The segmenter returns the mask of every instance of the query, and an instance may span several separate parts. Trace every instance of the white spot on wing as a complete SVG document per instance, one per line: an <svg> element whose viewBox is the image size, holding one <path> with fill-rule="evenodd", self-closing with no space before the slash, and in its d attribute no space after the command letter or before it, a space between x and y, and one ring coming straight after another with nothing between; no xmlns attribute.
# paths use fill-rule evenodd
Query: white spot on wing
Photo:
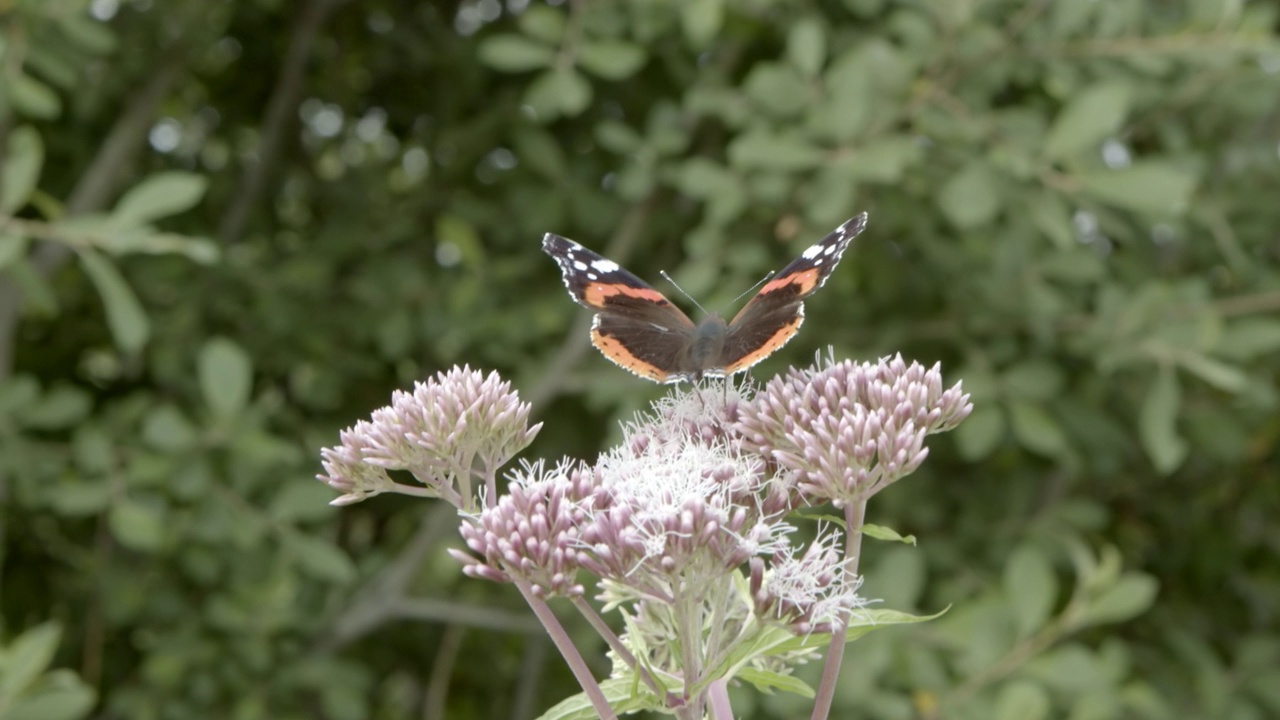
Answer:
<svg viewBox="0 0 1280 720"><path fill-rule="evenodd" d="M588 266L580 260L572 260L574 268L579 271L583 271L587 270Z"/></svg>
<svg viewBox="0 0 1280 720"><path fill-rule="evenodd" d="M816 244L809 247L802 253L802 257L810 260L822 253L823 249L820 244Z"/></svg>
<svg viewBox="0 0 1280 720"><path fill-rule="evenodd" d="M602 258L592 262L591 265L594 269L602 273L611 273L616 272L621 268L618 264L610 260Z"/></svg>

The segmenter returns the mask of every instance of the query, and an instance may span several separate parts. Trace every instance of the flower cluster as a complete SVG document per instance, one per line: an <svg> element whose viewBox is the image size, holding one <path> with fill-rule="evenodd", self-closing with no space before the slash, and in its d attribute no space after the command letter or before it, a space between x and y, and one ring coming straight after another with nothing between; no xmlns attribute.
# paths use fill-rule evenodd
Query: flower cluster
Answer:
<svg viewBox="0 0 1280 720"><path fill-rule="evenodd" d="M915 362L908 365L898 356L865 363L820 361L811 369L793 370L768 382L762 391L741 409L736 427L744 445L777 466L793 473L798 490L812 502L831 501L837 506L862 501L918 468L928 454L923 442L927 435L952 429L973 410L959 383L943 391L939 365L927 370Z"/></svg>
<svg viewBox="0 0 1280 720"><path fill-rule="evenodd" d="M414 387L413 392L394 391L391 405L374 411L371 421L361 421L341 434L341 445L322 450L322 462L326 473L317 478L344 493L333 505L351 504L387 490L442 498L462 508L474 502L471 486L473 476L491 481L498 470L534 439L542 424L528 425L529 407L495 372L485 376L478 371L456 367ZM425 487L421 488L396 483L386 471L406 470Z"/></svg>

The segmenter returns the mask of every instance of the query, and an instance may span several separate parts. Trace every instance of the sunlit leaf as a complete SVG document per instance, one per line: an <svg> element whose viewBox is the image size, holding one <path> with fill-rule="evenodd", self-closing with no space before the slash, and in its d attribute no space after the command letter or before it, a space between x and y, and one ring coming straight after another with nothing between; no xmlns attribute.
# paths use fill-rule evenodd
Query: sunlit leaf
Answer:
<svg viewBox="0 0 1280 720"><path fill-rule="evenodd" d="M146 344L150 336L150 322L141 304L113 263L95 251L86 249L79 252L81 264L94 284L105 306L107 321L117 346L125 353L135 353Z"/></svg>

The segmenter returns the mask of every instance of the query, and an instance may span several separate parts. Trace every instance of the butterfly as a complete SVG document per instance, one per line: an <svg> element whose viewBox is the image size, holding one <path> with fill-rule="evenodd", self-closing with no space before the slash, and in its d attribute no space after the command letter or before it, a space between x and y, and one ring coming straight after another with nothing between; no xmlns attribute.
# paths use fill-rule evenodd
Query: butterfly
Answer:
<svg viewBox="0 0 1280 720"><path fill-rule="evenodd" d="M541 248L557 262L572 300L596 312L591 331L592 342L610 361L635 374L662 384L742 373L787 343L803 323L803 301L825 283L853 239L865 228L868 215L864 212L840 225L832 233L808 248L767 282L728 323L714 313L696 324L657 290L616 263L564 237L550 233L544 236Z"/></svg>

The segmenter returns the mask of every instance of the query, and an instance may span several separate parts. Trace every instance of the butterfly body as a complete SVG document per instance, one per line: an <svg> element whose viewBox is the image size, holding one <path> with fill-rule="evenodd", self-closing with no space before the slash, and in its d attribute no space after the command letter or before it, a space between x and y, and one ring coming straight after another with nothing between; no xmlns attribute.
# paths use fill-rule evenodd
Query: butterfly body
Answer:
<svg viewBox="0 0 1280 720"><path fill-rule="evenodd" d="M662 383L729 375L746 370L785 344L803 323L803 301L825 282L854 237L865 227L866 213L848 221L807 250L766 283L729 322L712 313L696 324L662 294L616 263L564 237L548 233L543 239L543 250L557 262L571 297L578 303L596 312L591 332L592 343L611 361L642 377Z"/></svg>

